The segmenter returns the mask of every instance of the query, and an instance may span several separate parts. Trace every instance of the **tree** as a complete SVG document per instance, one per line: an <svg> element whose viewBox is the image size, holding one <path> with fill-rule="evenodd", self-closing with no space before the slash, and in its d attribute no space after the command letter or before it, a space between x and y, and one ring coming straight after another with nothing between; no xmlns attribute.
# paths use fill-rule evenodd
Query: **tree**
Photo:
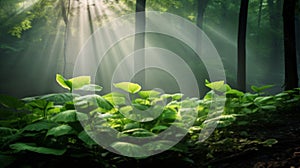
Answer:
<svg viewBox="0 0 300 168"><path fill-rule="evenodd" d="M67 52L66 50L67 46L68 32L69 20L68 16L70 11L70 0L68 0L68 7L67 9L64 1L65 0L60 0L61 6L61 11L64 23L65 23L64 40L64 60L63 71L63 75L67 75L65 74L66 72Z"/></svg>
<svg viewBox="0 0 300 168"><path fill-rule="evenodd" d="M145 28L146 24L145 19L145 14L146 0L137 0L136 3L136 15L135 19L136 19L135 27L136 35L135 33L134 49L135 51L146 48L145 47ZM135 70L137 69L144 68L145 66L145 58L144 54L140 55L135 55L134 58L134 66ZM140 81L134 81L137 82L145 84L145 70L144 73L140 73L141 77L139 80Z"/></svg>
<svg viewBox="0 0 300 168"><path fill-rule="evenodd" d="M203 27L203 18L206 6L207 6L208 2L208 0L198 0L197 19L197 26L202 29Z"/></svg>
<svg viewBox="0 0 300 168"><path fill-rule="evenodd" d="M240 11L239 15L238 34L238 56L237 75L237 83L238 89L240 89L242 91L246 91L246 36L247 20L248 8L249 0L241 0Z"/></svg>
<svg viewBox="0 0 300 168"><path fill-rule="evenodd" d="M283 19L284 39L284 43L285 73L285 90L289 90L298 87L298 83L297 64L296 48L295 27L295 11L296 1L294 0L284 0L283 9Z"/></svg>

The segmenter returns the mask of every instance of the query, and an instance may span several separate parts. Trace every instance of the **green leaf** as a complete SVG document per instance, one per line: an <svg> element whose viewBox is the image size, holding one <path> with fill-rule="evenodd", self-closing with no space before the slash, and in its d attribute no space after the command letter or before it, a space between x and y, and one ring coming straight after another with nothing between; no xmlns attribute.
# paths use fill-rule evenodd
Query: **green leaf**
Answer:
<svg viewBox="0 0 300 168"><path fill-rule="evenodd" d="M225 81L217 81L209 83L210 82L206 81L206 86L211 89L217 91L221 92L225 92L227 88L225 83L223 82Z"/></svg>
<svg viewBox="0 0 300 168"><path fill-rule="evenodd" d="M173 145L174 147L174 142L166 140L158 140L160 141L155 141L147 143L143 145L143 148L147 148L145 149L152 151L165 150L170 149Z"/></svg>
<svg viewBox="0 0 300 168"><path fill-rule="evenodd" d="M60 155L63 155L66 151L66 149L56 149L41 147L37 147L28 145L24 143L18 143L10 145L10 148L15 150L17 151L21 151L26 150L42 154Z"/></svg>
<svg viewBox="0 0 300 168"><path fill-rule="evenodd" d="M20 100L14 97L9 96L5 95L0 95L0 104L4 106L4 107L11 108L16 108L14 109L22 108L24 106L24 102L23 102Z"/></svg>
<svg viewBox="0 0 300 168"><path fill-rule="evenodd" d="M62 75L58 74L56 74L56 80L58 84L64 88L68 89L69 90L73 89L72 88L72 83L65 79Z"/></svg>
<svg viewBox="0 0 300 168"><path fill-rule="evenodd" d="M123 105L127 102L126 101L125 95L121 94L122 93L113 92L108 94L107 94L102 97L111 103L111 104L116 105Z"/></svg>
<svg viewBox="0 0 300 168"><path fill-rule="evenodd" d="M150 98L157 97L159 96L160 92L153 90L148 90L146 91L141 91L137 94L139 94L141 98L146 99Z"/></svg>
<svg viewBox="0 0 300 168"><path fill-rule="evenodd" d="M35 99L40 99L45 100L49 102L54 102L54 104L57 104L62 105L66 103L66 102L70 102L73 101L73 98L78 96L78 95L70 93L56 93L52 94L49 94L38 97L35 97Z"/></svg>
<svg viewBox="0 0 300 168"><path fill-rule="evenodd" d="M59 136L70 134L74 134L75 132L71 126L67 125L62 125L55 127L51 129L47 132L46 136L50 136L51 135L56 137Z"/></svg>
<svg viewBox="0 0 300 168"><path fill-rule="evenodd" d="M139 92L141 90L141 86L135 83L127 82L123 82L115 84L114 85L115 87L123 90L132 94Z"/></svg>
<svg viewBox="0 0 300 168"><path fill-rule="evenodd" d="M175 100L180 100L183 96L183 94L179 93L175 93L177 94L172 94L172 99Z"/></svg>
<svg viewBox="0 0 300 168"><path fill-rule="evenodd" d="M114 108L112 104L101 96L94 94L90 94L92 95L88 95L77 97L74 99L77 105L84 104L94 105L102 108L108 110L112 110L110 109Z"/></svg>
<svg viewBox="0 0 300 168"><path fill-rule="evenodd" d="M265 146L266 146L270 147L275 144L279 142L275 139L268 139L265 141L261 143Z"/></svg>
<svg viewBox="0 0 300 168"><path fill-rule="evenodd" d="M56 74L56 80L60 86L69 90L78 89L84 86L85 85L89 85L91 80L90 77L91 76L82 76L76 77L69 79L68 80L63 77L62 75L58 74Z"/></svg>
<svg viewBox="0 0 300 168"><path fill-rule="evenodd" d="M251 88L254 92L258 93L263 91L264 90L274 87L274 85L266 85L259 87L255 86L251 86Z"/></svg>
<svg viewBox="0 0 300 168"><path fill-rule="evenodd" d="M99 92L100 91L104 88L100 86L95 84L88 84L86 85L81 86L83 87L78 88L78 90L89 91Z"/></svg>
<svg viewBox="0 0 300 168"><path fill-rule="evenodd" d="M244 96L244 93L235 89L232 89L228 91L227 90L226 95L228 95L240 97Z"/></svg>
<svg viewBox="0 0 300 168"><path fill-rule="evenodd" d="M129 123L125 125L124 126L123 130L128 130L138 128L140 127L140 123L136 122L134 123Z"/></svg>
<svg viewBox="0 0 300 168"><path fill-rule="evenodd" d="M151 129L151 132L157 133L167 129L169 127L162 125L158 125L154 127Z"/></svg>
<svg viewBox="0 0 300 168"><path fill-rule="evenodd" d="M261 109L273 111L276 110L277 107L273 105L264 105L260 107Z"/></svg>
<svg viewBox="0 0 300 168"><path fill-rule="evenodd" d="M44 120L40 121L39 121L35 123L25 126L22 130L23 131L35 131L48 130L58 125L59 124L50 121Z"/></svg>
<svg viewBox="0 0 300 168"><path fill-rule="evenodd" d="M140 146L138 145L126 142L116 142L112 144L111 145L112 149L113 148L121 154L127 156L135 157L144 156L147 154L146 150Z"/></svg>
<svg viewBox="0 0 300 168"><path fill-rule="evenodd" d="M97 143L88 135L86 131L83 131L78 134L78 138L88 145L91 146L93 145L97 145Z"/></svg>
<svg viewBox="0 0 300 168"><path fill-rule="evenodd" d="M75 122L81 120L87 120L88 118L89 117L85 114L80 112L78 112L75 110L68 110L57 114L51 118L52 121L57 122L62 122L66 123L71 122Z"/></svg>
<svg viewBox="0 0 300 168"><path fill-rule="evenodd" d="M85 85L89 85L91 81L91 77L89 76L78 76L80 77L75 77L68 80L68 81L72 83L73 90L74 89L79 89Z"/></svg>

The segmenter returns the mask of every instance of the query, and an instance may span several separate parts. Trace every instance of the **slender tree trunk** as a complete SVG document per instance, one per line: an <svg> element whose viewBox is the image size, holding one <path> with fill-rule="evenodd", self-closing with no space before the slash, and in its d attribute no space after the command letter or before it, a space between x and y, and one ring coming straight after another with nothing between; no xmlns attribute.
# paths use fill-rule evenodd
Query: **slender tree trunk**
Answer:
<svg viewBox="0 0 300 168"><path fill-rule="evenodd" d="M270 66L269 73L275 72L274 71L273 66L279 66L281 62L280 57L281 59L282 53L282 45L283 47L282 41L281 30L282 32L281 25L281 19L282 4L282 0L267 0L269 12L270 31L271 40L270 41L271 45L270 54L270 58L272 61L272 65Z"/></svg>
<svg viewBox="0 0 300 168"><path fill-rule="evenodd" d="M145 19L145 14L146 0L137 0L136 3L136 15L135 20L136 18L135 28L135 32L136 32L135 36L134 49L135 51L143 49L145 48L145 28L146 24ZM140 54L134 56L134 70L143 69L145 68L145 55L143 50L141 56ZM145 75L146 75L144 70L143 72L145 73L140 72L139 74L141 78L137 79L139 81L134 81L143 85L144 84L145 85L146 81L145 83L146 78ZM142 51L138 52L140 53Z"/></svg>
<svg viewBox="0 0 300 168"><path fill-rule="evenodd" d="M257 43L261 42L260 41L260 38L259 33L261 25L261 18L262 12L263 0L260 0L259 5L258 17L257 26Z"/></svg>
<svg viewBox="0 0 300 168"><path fill-rule="evenodd" d="M284 0L283 9L284 39L284 44L285 64L285 90L289 90L298 87L298 83L297 64L296 45L295 30L295 9L296 1L294 0Z"/></svg>
<svg viewBox="0 0 300 168"><path fill-rule="evenodd" d="M70 11L69 12L70 8L70 0L68 0L68 6L67 10L65 4L64 0L60 0L61 5L61 9L63 20L65 24L64 39L64 56L63 56L64 58L63 63L64 61L63 70L62 74L65 76L66 76L66 71L67 53L66 53L68 34L68 28L69 22L68 15Z"/></svg>
<svg viewBox="0 0 300 168"><path fill-rule="evenodd" d="M209 0L198 0L197 19L197 26L202 29L203 27L203 18L205 10L205 9L207 6Z"/></svg>
<svg viewBox="0 0 300 168"><path fill-rule="evenodd" d="M237 75L237 83L238 89L245 92L246 90L246 38L247 20L248 8L249 0L241 0L240 11L239 16L238 35L238 56Z"/></svg>

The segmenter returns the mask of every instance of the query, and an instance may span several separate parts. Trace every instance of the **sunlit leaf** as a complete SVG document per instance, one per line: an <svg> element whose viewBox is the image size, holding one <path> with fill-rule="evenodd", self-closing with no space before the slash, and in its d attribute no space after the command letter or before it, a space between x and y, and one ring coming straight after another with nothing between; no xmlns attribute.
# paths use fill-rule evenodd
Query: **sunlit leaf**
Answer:
<svg viewBox="0 0 300 168"><path fill-rule="evenodd" d="M82 87L77 88L77 90L90 91L98 92L102 90L104 88L100 86L95 84L85 84L87 85L83 85Z"/></svg>
<svg viewBox="0 0 300 168"><path fill-rule="evenodd" d="M145 99L155 97L159 97L157 96L161 93L160 92L153 90L149 90L145 91L141 91L138 93L140 96L140 97Z"/></svg>
<svg viewBox="0 0 300 168"><path fill-rule="evenodd" d="M85 114L80 112L78 112L75 110L68 110L57 114L51 118L52 121L57 122L65 122L63 123L71 122L75 122L81 120L87 120L88 118L89 117Z"/></svg>
<svg viewBox="0 0 300 168"><path fill-rule="evenodd" d="M72 83L65 79L62 75L58 74L56 74L56 80L58 84L64 88L68 89L69 90L73 89L72 88Z"/></svg>
<svg viewBox="0 0 300 168"><path fill-rule="evenodd" d="M72 85L73 89L78 89L84 86L85 85L86 85L90 84L91 80L91 77L89 76L77 76L79 77L75 77L68 80L69 81L73 84Z"/></svg>
<svg viewBox="0 0 300 168"><path fill-rule="evenodd" d="M141 86L135 83L127 82L120 82L122 83L118 83L114 84L115 87L123 90L132 94L139 92L141 90Z"/></svg>
<svg viewBox="0 0 300 168"><path fill-rule="evenodd" d="M108 94L107 94L102 97L111 103L111 104L116 105L123 105L127 102L126 101L125 95L121 94L122 93L113 92Z"/></svg>
<svg viewBox="0 0 300 168"><path fill-rule="evenodd" d="M49 130L48 131L46 135L47 136L51 136L49 135L56 136L60 136L70 134L74 134L75 132L71 126L67 125L61 125L56 127L55 127Z"/></svg>
<svg viewBox="0 0 300 168"><path fill-rule="evenodd" d="M221 92L225 92L227 87L226 86L224 82L225 81L216 81L214 82L210 82L212 83L206 82L206 83L205 85L209 88L213 90L215 90Z"/></svg>

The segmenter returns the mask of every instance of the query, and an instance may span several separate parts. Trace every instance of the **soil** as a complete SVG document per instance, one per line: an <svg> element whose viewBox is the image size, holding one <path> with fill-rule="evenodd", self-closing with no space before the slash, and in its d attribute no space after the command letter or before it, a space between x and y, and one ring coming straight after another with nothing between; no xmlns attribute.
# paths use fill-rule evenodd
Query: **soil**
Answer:
<svg viewBox="0 0 300 168"><path fill-rule="evenodd" d="M295 107L286 111L284 110L280 112L274 113L274 115L268 117L271 117L271 121L267 123L261 122L257 122L252 124L248 131L251 132L251 137L258 137L262 139L275 138L278 142L278 143L269 147L260 148L257 150L246 150L239 153L228 154L222 158L220 158L211 163L212 167L221 168L239 168L237 167L249 168L300 168L300 107Z"/></svg>

